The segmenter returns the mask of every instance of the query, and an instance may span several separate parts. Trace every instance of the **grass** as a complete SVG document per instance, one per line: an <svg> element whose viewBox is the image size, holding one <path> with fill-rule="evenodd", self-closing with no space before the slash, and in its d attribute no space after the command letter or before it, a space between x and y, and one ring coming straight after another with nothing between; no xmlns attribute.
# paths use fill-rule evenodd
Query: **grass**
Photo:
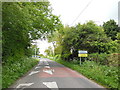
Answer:
<svg viewBox="0 0 120 90"><path fill-rule="evenodd" d="M55 59L51 58L52 60L56 60L55 61L64 65L82 74L90 79L91 79L98 83L107 88L118 88L119 81L118 74L118 68L116 67L111 67L104 65L100 65L96 63L93 61L87 61L83 62L81 66L80 66L78 61L74 60L76 61L72 61L70 62L64 61L60 59Z"/></svg>
<svg viewBox="0 0 120 90"><path fill-rule="evenodd" d="M22 58L18 60L14 61L15 60L10 60L15 62L13 62L5 63L2 67L2 88L7 88L11 85L18 79L22 76L32 68L38 63L38 60L34 58L29 58L26 57Z"/></svg>
<svg viewBox="0 0 120 90"><path fill-rule="evenodd" d="M0 62L0 90L2 89L2 66Z"/></svg>

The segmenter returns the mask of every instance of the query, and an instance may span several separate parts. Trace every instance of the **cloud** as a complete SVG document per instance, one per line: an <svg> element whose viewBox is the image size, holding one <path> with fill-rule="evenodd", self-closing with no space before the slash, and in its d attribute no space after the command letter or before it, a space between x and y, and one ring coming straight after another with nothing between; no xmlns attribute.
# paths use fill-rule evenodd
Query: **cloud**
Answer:
<svg viewBox="0 0 120 90"><path fill-rule="evenodd" d="M92 2L91 3L79 17L75 22L74 24L77 24L79 22L83 23L89 20L97 21L98 22L102 22L107 21L111 19L116 19L114 20L118 21L118 1L120 0L92 0ZM49 0L51 3L54 10L53 11L54 14L62 16L60 18L64 25L65 24L71 25L72 23L84 8L91 0Z"/></svg>

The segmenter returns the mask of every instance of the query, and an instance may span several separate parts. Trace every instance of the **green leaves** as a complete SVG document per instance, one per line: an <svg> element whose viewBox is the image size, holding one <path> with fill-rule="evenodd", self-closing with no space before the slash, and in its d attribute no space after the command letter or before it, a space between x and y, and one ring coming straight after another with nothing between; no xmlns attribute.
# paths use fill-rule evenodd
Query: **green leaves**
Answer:
<svg viewBox="0 0 120 90"><path fill-rule="evenodd" d="M13 56L16 54L28 55L27 54L29 50L31 43L31 41L34 40L41 38L45 38L47 34L51 34L54 31L58 29L61 24L61 23L58 16L56 16L51 13L52 12L52 8L51 10L50 6L49 2L3 2L2 9L2 14L3 18L2 18L3 40L3 61L7 59L4 58L7 58L9 56Z"/></svg>
<svg viewBox="0 0 120 90"><path fill-rule="evenodd" d="M105 31L105 32L109 38L110 36L112 40L115 40L116 38L117 33L120 32L119 28L118 27L118 26L114 20L110 20L106 22L104 22L103 27Z"/></svg>
<svg viewBox="0 0 120 90"><path fill-rule="evenodd" d="M56 54L61 54L61 57L65 57L67 58L71 57L70 55L72 54L72 57L77 57L78 51L79 50L86 50L90 53L106 53L110 54L108 53L118 52L117 49L117 48L119 44L117 43L120 41L116 40L118 41L112 41L110 37L107 37L107 36L103 28L104 27L99 26L92 21L90 21L86 23L82 25L83 24L77 24L77 25L72 27L66 26L59 31L55 32L54 33L54 34L49 37L48 38L50 42L56 42L55 51ZM118 39L119 37L119 33L117 37ZM70 52L72 51L73 53ZM67 57L66 56L67 54Z"/></svg>
<svg viewBox="0 0 120 90"><path fill-rule="evenodd" d="M106 87L107 88L117 88L115 89L119 88L118 86L119 82L118 73L119 69L118 71L118 67L111 66L111 67L104 65L100 65L93 61L87 61L83 62L81 66L80 67L79 63L76 63L73 61L68 62L60 59L61 58L55 58L55 62L56 60L57 62L62 64L82 74L88 78L94 80L99 83Z"/></svg>
<svg viewBox="0 0 120 90"><path fill-rule="evenodd" d="M11 57L12 61L15 61L13 62L9 61L9 63L6 63L2 68L2 82L3 80L2 84L2 88L7 88L12 84L20 77L30 70L32 67L38 63L38 61L34 59L25 57L24 58L22 57L23 58L18 58L12 57L12 59ZM17 59L17 61L15 60L14 59Z"/></svg>

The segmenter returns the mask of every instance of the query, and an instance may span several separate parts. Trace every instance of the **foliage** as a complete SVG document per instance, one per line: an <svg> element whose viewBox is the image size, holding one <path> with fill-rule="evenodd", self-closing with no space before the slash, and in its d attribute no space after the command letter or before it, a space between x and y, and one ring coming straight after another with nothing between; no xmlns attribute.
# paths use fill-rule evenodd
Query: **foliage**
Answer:
<svg viewBox="0 0 120 90"><path fill-rule="evenodd" d="M116 39L117 38L116 42L118 43L117 50L118 48L118 53L120 53L120 33L117 33Z"/></svg>
<svg viewBox="0 0 120 90"><path fill-rule="evenodd" d="M43 54L39 54L40 57L44 57L44 55Z"/></svg>
<svg viewBox="0 0 120 90"><path fill-rule="evenodd" d="M70 61L72 62L65 61L60 59L55 60L57 59L53 59L56 61L70 68L79 72L80 73L81 73L86 76L90 79L94 80L100 84L106 87L107 88L118 88L119 81L118 72L118 67L112 67L111 65L111 67L104 65L100 65L96 63L93 61L87 61L83 62L81 66L77 63L79 62Z"/></svg>
<svg viewBox="0 0 120 90"><path fill-rule="evenodd" d="M107 36L105 31L103 27L97 25L92 21L90 21L86 23L82 25L83 24L77 24L77 25L72 27L66 26L59 31L54 32L54 39L51 39L52 43L53 41L56 43L55 48L55 58L51 58L58 62L75 70L90 78L107 87L112 88L118 88L119 77L118 76L118 63L119 49L118 47L120 46L119 41L119 34L117 30L116 33L118 33L116 37L117 39L113 41L110 37ZM84 61L81 66L79 66L78 55L78 50L87 50L88 52L88 57L87 59L92 61ZM116 56L111 53L117 53L117 55ZM66 60L68 61L65 61Z"/></svg>
<svg viewBox="0 0 120 90"><path fill-rule="evenodd" d="M62 59L67 60L73 59L74 57L78 57L78 50L86 50L90 53L109 53L107 54L112 53L116 53L114 52L118 53L118 48L117 48L119 45L117 41L113 41L108 37L107 36L104 31L104 29L100 26L96 25L93 21L90 21L82 25L81 24L77 24L77 25L72 27L66 26L65 27L60 29L60 30L53 33L52 35L48 36L48 40L51 42L55 42L55 55L57 54L61 54Z"/></svg>
<svg viewBox="0 0 120 90"><path fill-rule="evenodd" d="M105 31L105 32L109 38L110 36L112 40L115 40L116 38L117 33L120 32L120 28L118 28L118 26L114 20L110 20L106 22L104 22L103 27Z"/></svg>
<svg viewBox="0 0 120 90"><path fill-rule="evenodd" d="M2 65L0 63L0 89L2 89Z"/></svg>
<svg viewBox="0 0 120 90"><path fill-rule="evenodd" d="M53 56L53 51L51 46L49 46L48 49L47 48L44 52L48 55L51 56L49 55Z"/></svg>
<svg viewBox="0 0 120 90"><path fill-rule="evenodd" d="M6 62L6 59L10 56L14 56L17 54L21 54L21 56L26 55L28 55L28 52L30 52L30 48L32 40L34 40L40 38L45 38L46 35L53 32L53 31L57 29L60 24L59 17L56 16L51 13L52 12L52 8L51 10L50 6L49 2L14 2L2 2L2 25L3 43L2 41L3 47L3 61Z"/></svg>
<svg viewBox="0 0 120 90"><path fill-rule="evenodd" d="M30 55L36 55L34 54L39 55L39 48L37 48L37 45L31 45L30 50L28 53L30 53ZM36 53L35 54L35 52L36 52Z"/></svg>
<svg viewBox="0 0 120 90"><path fill-rule="evenodd" d="M61 46L62 42L62 39L63 37L61 33L59 33L63 31L63 26L61 25L60 29L56 31L51 34L50 34L47 36L48 42L52 42L54 49L54 54L56 55L57 54L61 54L62 52L62 44Z"/></svg>
<svg viewBox="0 0 120 90"><path fill-rule="evenodd" d="M3 75L3 88L7 88L10 85L21 76L36 64L37 64L37 61L35 59L27 58L30 57L34 53L36 46L35 46L31 44L32 42L33 41L37 39L41 39L45 38L47 34L50 34L57 29L61 24L59 17L52 14L52 9L49 2L2 2L2 43L2 55ZM36 50L38 53L38 48ZM25 56L26 58L24 58Z"/></svg>
<svg viewBox="0 0 120 90"><path fill-rule="evenodd" d="M32 59L27 59L22 57L26 56L30 56L34 54L34 50L35 46L31 44L33 40L40 39L38 38L43 39L47 37L49 42L52 42L54 47L54 52L50 46L45 52L49 55L54 56L55 54L55 60L56 58L59 63L59 58L62 58L64 60L69 60L69 62L64 61L60 62L67 66L71 67L71 68L83 73L89 77L101 82L102 83L112 88L117 87L117 80L118 82L117 73L117 67L113 67L111 65L112 65L116 66L117 58L113 55L110 54L113 53L119 53L120 42L119 37L120 34L118 26L114 20L111 20L103 24L103 27L101 26L96 25L93 21L90 21L84 24L76 24L78 25L72 27L68 26L63 27L59 19L59 17L52 14L52 9L49 2L2 2L2 32L2 39L3 41L1 42L3 47L2 52L3 60L2 65L3 63L3 87L7 87L12 84L14 80L15 80L30 68L37 62ZM94 62L83 62L83 66L78 66L78 61L74 60L77 59L78 55L78 50L87 50L90 55L88 58L94 61L98 62L97 64ZM103 65L109 65L111 66L111 67L105 66L101 66ZM87 70L92 71L90 72L86 72ZM96 54L90 54L92 53L98 53ZM99 62L102 65L98 65ZM100 73L99 75L96 73ZM72 62L70 61L73 60Z"/></svg>
<svg viewBox="0 0 120 90"><path fill-rule="evenodd" d="M90 60L102 65L114 66L115 68L115 66L118 67L119 63L119 53L114 53L110 54L102 53L100 54L96 53L92 53L94 54L89 54L88 59L89 60Z"/></svg>
<svg viewBox="0 0 120 90"><path fill-rule="evenodd" d="M7 88L12 84L20 77L22 76L27 72L35 65L38 63L38 60L31 58L24 57L23 59L23 57L18 59L17 62L15 57L14 57L11 58L10 57L7 64L6 62L2 68L2 88Z"/></svg>
<svg viewBox="0 0 120 90"><path fill-rule="evenodd" d="M117 37L116 35L117 40L120 40L120 33L117 33Z"/></svg>
<svg viewBox="0 0 120 90"><path fill-rule="evenodd" d="M89 54L88 59L89 60L90 60L103 65L108 65L108 59L107 58L109 55L105 53L97 54L99 53L92 53L94 54Z"/></svg>
<svg viewBox="0 0 120 90"><path fill-rule="evenodd" d="M120 58L119 60L120 54L118 53L113 53L111 54L107 57L109 65L112 66L118 66L119 68L120 62Z"/></svg>
<svg viewBox="0 0 120 90"><path fill-rule="evenodd" d="M106 52L107 54L109 50L108 47L110 46L107 46L107 43L111 41L105 34L103 29L102 28L102 27L96 25L94 22L91 21L83 25L82 26L82 27L78 25L79 26L77 26L80 33L79 32L79 37L78 42L79 42L76 47L81 50L84 49L82 50L86 50L90 53L97 53L95 52L101 53ZM80 47L78 47L79 44Z"/></svg>

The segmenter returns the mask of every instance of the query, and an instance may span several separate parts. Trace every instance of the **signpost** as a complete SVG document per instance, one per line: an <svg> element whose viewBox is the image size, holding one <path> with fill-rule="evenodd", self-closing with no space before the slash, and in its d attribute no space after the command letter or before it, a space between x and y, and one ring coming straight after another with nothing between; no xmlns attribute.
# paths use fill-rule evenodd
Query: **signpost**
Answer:
<svg viewBox="0 0 120 90"><path fill-rule="evenodd" d="M78 57L80 57L80 66L81 64L81 57L87 57L88 55L88 51L79 50L78 53Z"/></svg>

